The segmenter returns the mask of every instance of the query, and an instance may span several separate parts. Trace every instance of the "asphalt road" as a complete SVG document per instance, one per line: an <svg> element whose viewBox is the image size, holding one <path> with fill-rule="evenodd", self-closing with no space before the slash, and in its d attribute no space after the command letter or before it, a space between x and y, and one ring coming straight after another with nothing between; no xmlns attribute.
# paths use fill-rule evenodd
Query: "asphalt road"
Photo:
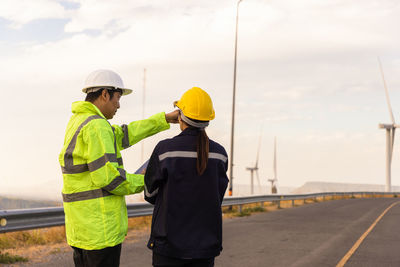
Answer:
<svg viewBox="0 0 400 267"><path fill-rule="evenodd" d="M391 199L378 198L376 199L360 199L338 200L304 205L294 208L256 214L249 217L237 218L224 220L224 239L223 243L224 249L220 256L216 258L216 266L244 266L248 267L255 266L280 266L290 267L305 266L310 267L335 266L358 240L376 220L391 204L400 200L395 198ZM374 229L370 232L345 265L350 267L386 266L400 266L400 232L398 227L400 220L400 204L392 207L376 225ZM127 240L123 245L121 260L121 266L151 266L151 252L145 247L147 240L147 234L142 234L133 241ZM71 250L70 252L51 255L50 262L26 266L73 266Z"/></svg>
<svg viewBox="0 0 400 267"><path fill-rule="evenodd" d="M256 215L238 220L227 221L224 225L224 250L221 256L216 260L217 266L335 266L360 237L389 205L398 200L394 199L351 199L330 201L267 213ZM400 220L400 205L392 207L367 237L356 252L350 259L345 266L400 266L400 255L399 250L400 232L396 226Z"/></svg>

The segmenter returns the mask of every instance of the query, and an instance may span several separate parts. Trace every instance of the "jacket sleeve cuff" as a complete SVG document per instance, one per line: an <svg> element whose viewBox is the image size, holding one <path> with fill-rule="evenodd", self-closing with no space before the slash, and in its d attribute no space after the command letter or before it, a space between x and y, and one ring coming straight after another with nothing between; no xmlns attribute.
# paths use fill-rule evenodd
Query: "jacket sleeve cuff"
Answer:
<svg viewBox="0 0 400 267"><path fill-rule="evenodd" d="M153 117L157 118L157 122L158 120L160 123L160 131L166 130L170 128L170 125L166 120L165 112L162 112L158 113L152 116Z"/></svg>

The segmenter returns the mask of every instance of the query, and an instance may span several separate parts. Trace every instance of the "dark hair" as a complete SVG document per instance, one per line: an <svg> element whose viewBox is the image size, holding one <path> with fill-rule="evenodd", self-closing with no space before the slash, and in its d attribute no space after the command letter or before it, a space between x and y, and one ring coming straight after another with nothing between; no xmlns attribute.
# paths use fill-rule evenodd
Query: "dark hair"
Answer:
<svg viewBox="0 0 400 267"><path fill-rule="evenodd" d="M97 91L88 93L86 96L85 101L92 102L92 103L101 95L103 90L107 90L110 96L110 101L113 97L115 92L118 92L122 94L122 90L120 89L114 89L102 88Z"/></svg>
<svg viewBox="0 0 400 267"><path fill-rule="evenodd" d="M197 142L197 163L196 163L198 175L202 175L204 172L207 166L209 154L209 139L204 128L199 128L192 126L186 122L182 121L184 123L190 128L198 131ZM203 123L208 121L194 120L196 119L187 118L191 121L198 123ZM179 109L179 113L181 116L181 112Z"/></svg>
<svg viewBox="0 0 400 267"><path fill-rule="evenodd" d="M198 130L197 143L197 164L196 162L197 167L197 171L199 175L203 174L207 166L209 153L209 139L204 128L199 128L192 126L188 124L190 128L192 128ZM190 120L197 123L203 123L208 121L194 120L196 119L187 118Z"/></svg>
<svg viewBox="0 0 400 267"><path fill-rule="evenodd" d="M209 139L206 133L205 129L199 129L199 131L197 139L197 171L199 175L203 174L207 166L208 159L209 153Z"/></svg>

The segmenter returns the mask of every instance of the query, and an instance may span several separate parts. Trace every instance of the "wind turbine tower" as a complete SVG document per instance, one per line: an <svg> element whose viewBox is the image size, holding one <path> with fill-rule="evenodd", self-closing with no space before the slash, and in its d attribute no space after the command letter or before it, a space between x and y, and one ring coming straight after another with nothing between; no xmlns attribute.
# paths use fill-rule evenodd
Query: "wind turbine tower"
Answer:
<svg viewBox="0 0 400 267"><path fill-rule="evenodd" d="M276 136L274 139L274 154L273 167L274 177L273 179L269 179L267 180L271 182L271 192L272 194L276 194L277 192L277 170L276 147Z"/></svg>
<svg viewBox="0 0 400 267"><path fill-rule="evenodd" d="M391 119L392 123L390 124L379 124L379 128L387 130L386 131L386 186L385 191L387 192L391 192L391 165L393 152L393 148L395 135L395 129L399 127L399 125L396 125L391 106L390 101L387 85L385 79L383 70L381 62L379 56L378 59L380 70L382 77L384 85L389 112Z"/></svg>
<svg viewBox="0 0 400 267"><path fill-rule="evenodd" d="M261 139L262 135L260 135L259 141L257 154L256 161L254 167L246 167L246 170L250 171L251 181L251 195L255 194L254 193L254 171L255 173L257 178L259 189L260 187L260 182L258 172L258 165L259 155L261 143Z"/></svg>

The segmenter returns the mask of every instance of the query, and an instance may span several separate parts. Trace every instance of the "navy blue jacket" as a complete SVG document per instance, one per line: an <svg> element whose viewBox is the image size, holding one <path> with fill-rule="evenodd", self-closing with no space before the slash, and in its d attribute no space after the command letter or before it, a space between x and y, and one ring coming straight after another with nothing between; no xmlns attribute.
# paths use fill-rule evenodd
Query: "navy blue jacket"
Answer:
<svg viewBox="0 0 400 267"><path fill-rule="evenodd" d="M196 146L199 130L194 128L188 128L172 139L167 139L158 143L153 152L148 165L145 176L145 200L155 205L153 215L150 239L147 246L158 254L178 258L211 258L219 255L222 248L222 216L221 205L228 183L226 172L228 167L228 158L225 149L216 142L209 140L209 157L206 169L202 175L198 175L196 166L197 158Z"/></svg>

